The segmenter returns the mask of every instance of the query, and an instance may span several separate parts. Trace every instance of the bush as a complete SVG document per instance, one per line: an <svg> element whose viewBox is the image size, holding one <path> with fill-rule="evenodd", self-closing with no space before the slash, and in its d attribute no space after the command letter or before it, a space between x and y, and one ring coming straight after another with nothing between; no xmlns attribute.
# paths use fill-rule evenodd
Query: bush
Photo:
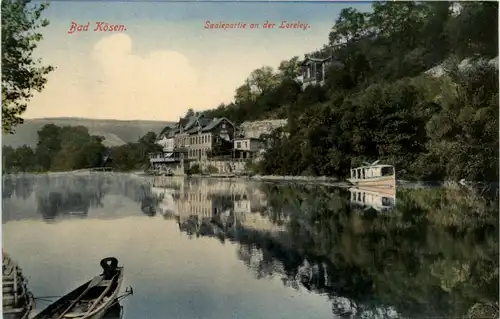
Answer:
<svg viewBox="0 0 500 319"><path fill-rule="evenodd" d="M187 170L187 174L190 175L197 174L201 174L201 172L202 172L199 164L195 164L193 165Z"/></svg>
<svg viewBox="0 0 500 319"><path fill-rule="evenodd" d="M216 167L212 165L208 165L206 169L206 173L211 174L215 174L219 172L219 171Z"/></svg>

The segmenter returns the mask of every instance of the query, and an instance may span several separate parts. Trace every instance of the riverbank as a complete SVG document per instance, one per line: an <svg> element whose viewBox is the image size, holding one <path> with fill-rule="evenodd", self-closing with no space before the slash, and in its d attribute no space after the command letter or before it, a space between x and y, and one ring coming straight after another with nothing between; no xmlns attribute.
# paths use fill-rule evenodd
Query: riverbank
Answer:
<svg viewBox="0 0 500 319"><path fill-rule="evenodd" d="M220 174L202 174L184 175L164 176L162 177L183 178L196 178L207 179L232 180L246 180L264 182L277 182L286 183L309 184L340 187L345 188L352 187L352 184L337 177L319 176L304 176L260 175L247 176L231 174ZM80 169L78 170L55 172L29 172L7 173L3 173L3 175L10 175L14 176L27 174L41 176L45 175L54 176L72 174L78 175L91 173L96 174L100 174L104 173L111 174L126 174L144 178L147 177L159 176L151 173L137 170L129 171L107 171L103 172L90 169ZM437 187L458 188L465 187L460 182L454 181L413 181L398 179L396 183L398 187L409 188L422 188Z"/></svg>
<svg viewBox="0 0 500 319"><path fill-rule="evenodd" d="M345 187L349 187L352 185L345 181L340 181L338 177L316 176L291 176L269 175L255 175L248 178L251 180L266 182L282 182L308 184L318 184L330 186Z"/></svg>

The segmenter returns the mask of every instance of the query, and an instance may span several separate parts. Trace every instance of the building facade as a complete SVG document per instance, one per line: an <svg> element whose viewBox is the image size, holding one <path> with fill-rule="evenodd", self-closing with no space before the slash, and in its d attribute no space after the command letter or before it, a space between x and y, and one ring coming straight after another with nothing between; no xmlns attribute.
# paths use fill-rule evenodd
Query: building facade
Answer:
<svg viewBox="0 0 500 319"><path fill-rule="evenodd" d="M188 142L187 147L188 155L188 159L195 160L205 160L210 156L217 156L224 153L230 152L231 147L227 145L232 142L234 138L235 127L227 118L216 118L212 119L206 118L199 118L190 129L186 132L188 135Z"/></svg>
<svg viewBox="0 0 500 319"><path fill-rule="evenodd" d="M173 125L165 127L160 133L156 143L162 146L162 153L149 154L150 163L153 170L173 171L184 170L188 167L187 161L202 160L206 160L209 155L216 156L220 153L224 153L231 154L232 147L235 131L235 125L225 118L210 118L203 116L192 116L181 119Z"/></svg>
<svg viewBox="0 0 500 319"><path fill-rule="evenodd" d="M244 137L240 138L235 138L233 147L235 156L235 158L254 158L262 148L261 145L261 140L257 138Z"/></svg>

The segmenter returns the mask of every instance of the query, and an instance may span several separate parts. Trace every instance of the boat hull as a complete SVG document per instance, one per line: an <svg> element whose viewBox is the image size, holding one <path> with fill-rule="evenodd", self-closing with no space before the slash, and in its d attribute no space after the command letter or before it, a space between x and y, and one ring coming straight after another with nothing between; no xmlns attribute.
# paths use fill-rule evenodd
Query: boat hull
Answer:
<svg viewBox="0 0 500 319"><path fill-rule="evenodd" d="M89 285L92 281L89 281L75 289L44 309L41 313L37 314L33 319L53 319L58 318L71 301L81 294ZM107 301L92 311L87 313L82 313L82 315L74 317L74 319L102 319L107 313L116 303L123 279L123 268L120 267L118 279L112 293L110 293Z"/></svg>
<svg viewBox="0 0 500 319"><path fill-rule="evenodd" d="M363 187L376 187L395 188L396 184L396 181L395 176L384 176L382 177L377 177L366 179L348 179L348 181L352 184L356 186Z"/></svg>
<svg viewBox="0 0 500 319"><path fill-rule="evenodd" d="M7 254L3 253L3 264L2 297L3 301L2 303L3 307L2 308L3 318L8 319L27 319L34 308L34 300L32 294L28 291L27 282L23 276L22 271L14 261Z"/></svg>

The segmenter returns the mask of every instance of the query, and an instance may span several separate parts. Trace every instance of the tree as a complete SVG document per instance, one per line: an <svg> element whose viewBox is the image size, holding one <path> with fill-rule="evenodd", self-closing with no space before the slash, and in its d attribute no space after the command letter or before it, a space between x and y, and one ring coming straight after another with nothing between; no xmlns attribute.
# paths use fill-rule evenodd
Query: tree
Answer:
<svg viewBox="0 0 500 319"><path fill-rule="evenodd" d="M426 127L430 139L428 147L428 156L436 161L444 171L446 175L457 180L464 178L468 180L498 181L498 145L499 141L498 132L498 118L499 114L498 95L498 70L491 66L485 61L477 61L464 70L457 69L449 71L453 84L442 88L443 95L441 100L442 110L431 118Z"/></svg>
<svg viewBox="0 0 500 319"><path fill-rule="evenodd" d="M251 91L260 94L273 88L279 83L279 78L272 68L268 66L264 66L251 72L251 73L248 79L248 84L250 87Z"/></svg>
<svg viewBox="0 0 500 319"><path fill-rule="evenodd" d="M193 109L191 108L190 107L186 113L185 117L190 117L195 115L195 113Z"/></svg>
<svg viewBox="0 0 500 319"><path fill-rule="evenodd" d="M498 2L481 2L468 2L460 3L460 9L459 13L455 18L448 21L445 32L449 38L453 48L460 57L465 58L475 55L483 55L491 58L498 56L498 28L490 26L498 26Z"/></svg>
<svg viewBox="0 0 500 319"><path fill-rule="evenodd" d="M252 91L251 85L248 79L247 79L244 84L237 88L234 97L235 103L240 104L250 101L255 100L256 96Z"/></svg>
<svg viewBox="0 0 500 319"><path fill-rule="evenodd" d="M53 124L47 124L42 127L38 132L38 141L35 152L39 163L43 169L48 170L50 169L52 164L52 160L55 156L61 149L61 127L57 126Z"/></svg>
<svg viewBox="0 0 500 319"><path fill-rule="evenodd" d="M359 40L361 36L366 35L369 29L368 27L367 29L369 18L368 14L360 12L355 9L351 8L345 8L347 9L342 9L333 28L329 35L329 41L330 45L335 46L340 46L348 44L354 41Z"/></svg>
<svg viewBox="0 0 500 319"><path fill-rule="evenodd" d="M51 66L41 66L41 59L35 60L32 55L38 43L42 38L42 34L36 30L48 25L48 20L41 18L41 14L48 4L28 7L30 1L22 0L6 0L1 3L2 15L2 124L3 132L13 134L15 130L15 126L23 123L22 114L26 110L27 104L33 95L33 90L41 92L46 83L46 75L55 69Z"/></svg>
<svg viewBox="0 0 500 319"><path fill-rule="evenodd" d="M26 145L24 145L16 149L11 148L13 147L3 147L3 164L6 171L23 172L29 171L35 169L36 160L35 155L32 149Z"/></svg>
<svg viewBox="0 0 500 319"><path fill-rule="evenodd" d="M279 75L282 81L289 79L295 80L293 79L297 78L300 74L300 65L299 58L300 57L296 56L288 60L282 61L279 66L278 69Z"/></svg>
<svg viewBox="0 0 500 319"><path fill-rule="evenodd" d="M224 116L236 123L266 119L288 118L288 126L281 132L273 134L272 142L260 166L264 173L289 175L300 174L345 176L349 168L364 161L380 159L397 167L398 177L423 180L466 179L498 180L498 68L487 68L484 62L498 55L498 4L494 2L474 2L459 4L447 2L410 2L377 2L372 5L372 12L361 12L353 8L343 9L329 35L328 44L306 56L324 58L333 55L333 60L326 72L325 85L310 85L304 90L295 80L298 70L298 57L281 62L276 72L268 66L254 70L235 92L235 103L205 112L217 117ZM456 57L460 63L465 58L471 61L464 63L466 74L437 78L425 74L432 68L441 66L451 57ZM483 60L481 67L471 67L478 60Z"/></svg>

